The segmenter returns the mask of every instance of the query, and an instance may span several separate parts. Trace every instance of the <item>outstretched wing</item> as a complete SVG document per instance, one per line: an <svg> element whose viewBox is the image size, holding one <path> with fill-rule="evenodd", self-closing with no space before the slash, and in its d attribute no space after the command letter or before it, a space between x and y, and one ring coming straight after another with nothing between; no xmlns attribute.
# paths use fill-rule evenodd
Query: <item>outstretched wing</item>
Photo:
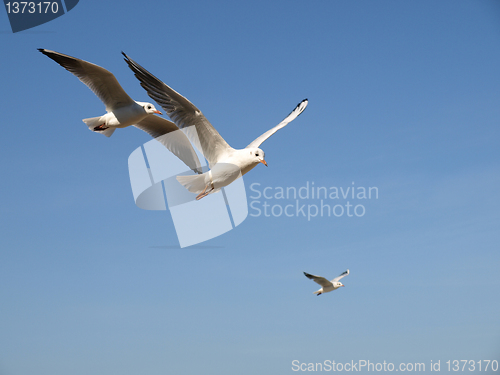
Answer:
<svg viewBox="0 0 500 375"><path fill-rule="evenodd" d="M122 52L128 65L140 82L142 87L147 91L148 95L160 105L179 128L186 129L186 134L193 143L207 159L211 168L216 163L222 155L228 152L231 148L205 117L199 109L195 106L186 98L168 86Z"/></svg>
<svg viewBox="0 0 500 375"><path fill-rule="evenodd" d="M134 126L146 132L161 143L170 151L186 164L192 170L197 173L201 173L202 169L198 157L189 140L183 132L172 122L155 115L149 115Z"/></svg>
<svg viewBox="0 0 500 375"><path fill-rule="evenodd" d="M42 49L38 49L39 51L53 60L77 77L94 92L105 105L107 111L111 111L117 108L135 103L133 99L125 92L113 74L107 70L99 66L74 57L53 51Z"/></svg>
<svg viewBox="0 0 500 375"><path fill-rule="evenodd" d="M331 282L323 277L309 274L305 272L304 271L304 275L310 279L311 279L323 287L333 286L332 282Z"/></svg>
<svg viewBox="0 0 500 375"><path fill-rule="evenodd" d="M349 274L349 269L348 269L345 271L340 275L332 280L332 283L335 282L339 281L341 279Z"/></svg>
<svg viewBox="0 0 500 375"><path fill-rule="evenodd" d="M258 148L263 142L280 129L286 126L290 122L299 116L305 109L307 106L309 100L305 99L299 103L293 111L281 122L278 125L264 133L248 145L246 148Z"/></svg>

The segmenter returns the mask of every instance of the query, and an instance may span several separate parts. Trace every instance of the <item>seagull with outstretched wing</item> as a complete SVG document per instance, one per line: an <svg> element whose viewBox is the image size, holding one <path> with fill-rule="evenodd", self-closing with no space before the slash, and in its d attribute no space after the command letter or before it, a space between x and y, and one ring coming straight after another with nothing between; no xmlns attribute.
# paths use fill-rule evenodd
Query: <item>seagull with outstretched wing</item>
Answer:
<svg viewBox="0 0 500 375"><path fill-rule="evenodd" d="M155 115L160 113L152 103L134 101L123 89L114 75L106 69L92 63L61 53L45 49L39 49L39 51L56 62L74 75L83 83L90 88L99 99L104 103L107 113L101 116L83 119L83 121L91 131L101 133L110 137L117 128L124 128L132 125L146 132L165 146L195 172L201 173L201 164L189 140L179 128L173 122Z"/></svg>
<svg viewBox="0 0 500 375"><path fill-rule="evenodd" d="M304 275L318 284L323 287L317 291L312 293L319 295L332 291L345 286L338 281L349 274L349 268L337 277L330 281L323 277L310 274L304 272Z"/></svg>
<svg viewBox="0 0 500 375"><path fill-rule="evenodd" d="M168 86L122 52L128 65L150 97L160 105L175 124L184 131L188 137L208 161L210 170L202 174L191 176L177 176L177 180L188 190L193 193L198 194L196 198L198 200L221 189L248 172L260 163L268 166L264 158L264 153L259 147L266 139L295 119L303 112L308 103L307 99L300 102L292 112L280 123L256 139L243 149L235 149L230 146L210 123L198 108L186 98Z"/></svg>

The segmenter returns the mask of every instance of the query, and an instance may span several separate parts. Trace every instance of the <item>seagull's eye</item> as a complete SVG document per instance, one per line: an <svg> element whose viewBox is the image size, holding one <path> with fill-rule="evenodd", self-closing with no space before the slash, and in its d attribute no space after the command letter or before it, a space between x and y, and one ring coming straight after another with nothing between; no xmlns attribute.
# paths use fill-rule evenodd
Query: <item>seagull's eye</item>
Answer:
<svg viewBox="0 0 500 375"><path fill-rule="evenodd" d="M254 154L257 156L259 156L259 153Z"/></svg>
<svg viewBox="0 0 500 375"><path fill-rule="evenodd" d="M148 109L151 109L151 106L148 106Z"/></svg>

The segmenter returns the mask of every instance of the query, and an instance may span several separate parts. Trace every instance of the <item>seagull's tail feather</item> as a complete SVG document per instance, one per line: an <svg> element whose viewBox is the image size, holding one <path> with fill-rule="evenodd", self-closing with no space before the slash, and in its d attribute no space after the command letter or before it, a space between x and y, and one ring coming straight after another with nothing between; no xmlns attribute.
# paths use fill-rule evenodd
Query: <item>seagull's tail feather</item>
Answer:
<svg viewBox="0 0 500 375"><path fill-rule="evenodd" d="M180 184L186 188L189 191L196 194L199 194L204 191L205 188L207 184L206 184L205 180L206 174L204 173L205 174L186 176L177 176L176 178Z"/></svg>
<svg viewBox="0 0 500 375"><path fill-rule="evenodd" d="M91 131L103 134L108 137L110 137L116 129L115 127L109 127L103 130L94 130L94 129L102 124L101 116L98 117L88 118L82 120L89 128Z"/></svg>

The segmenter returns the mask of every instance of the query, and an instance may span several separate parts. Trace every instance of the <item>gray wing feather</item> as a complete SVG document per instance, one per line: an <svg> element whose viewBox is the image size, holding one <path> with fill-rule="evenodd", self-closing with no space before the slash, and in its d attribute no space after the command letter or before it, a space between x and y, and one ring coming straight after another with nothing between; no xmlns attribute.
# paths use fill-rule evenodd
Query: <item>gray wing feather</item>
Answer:
<svg viewBox="0 0 500 375"><path fill-rule="evenodd" d="M201 173L202 169L199 159L189 140L183 132L172 122L160 117L153 115L149 115L134 126L144 131L164 145L164 146L181 160L191 169L197 173Z"/></svg>
<svg viewBox="0 0 500 375"><path fill-rule="evenodd" d="M246 148L257 148L266 140L280 129L284 127L289 123L299 116L305 109L307 106L309 100L305 99L299 103L293 111L281 122L278 125L264 133L248 145Z"/></svg>
<svg viewBox="0 0 500 375"><path fill-rule="evenodd" d="M141 86L147 91L148 95L162 107L178 127L186 131L187 136L206 158L211 168L216 163L221 155L231 148L205 117L199 109L186 98L171 88L153 75L122 52L128 65L140 82ZM192 128L196 129L193 133Z"/></svg>
<svg viewBox="0 0 500 375"><path fill-rule="evenodd" d="M349 269L348 269L345 271L337 277L332 280L332 283L338 281L349 274Z"/></svg>
<svg viewBox="0 0 500 375"><path fill-rule="evenodd" d="M330 281L323 277L310 274L304 272L304 275L310 279L311 279L320 285L324 287L332 286L332 284Z"/></svg>
<svg viewBox="0 0 500 375"><path fill-rule="evenodd" d="M77 58L57 52L44 49L38 49L39 51L53 60L77 77L82 82L90 88L94 93L106 105L106 110L111 111L117 108L135 103L133 99L125 92L113 74L104 68Z"/></svg>

